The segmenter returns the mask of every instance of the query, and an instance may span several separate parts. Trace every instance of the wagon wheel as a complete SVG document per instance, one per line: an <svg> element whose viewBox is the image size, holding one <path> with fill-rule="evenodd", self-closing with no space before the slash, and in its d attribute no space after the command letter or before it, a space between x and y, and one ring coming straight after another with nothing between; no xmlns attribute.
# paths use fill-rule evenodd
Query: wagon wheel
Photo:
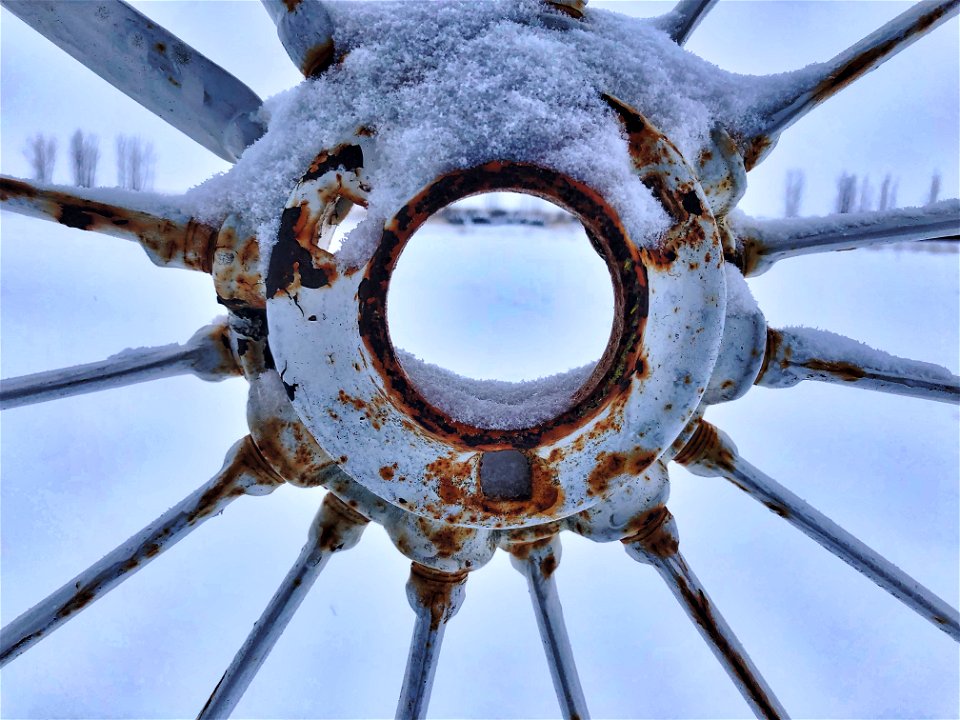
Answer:
<svg viewBox="0 0 960 720"><path fill-rule="evenodd" d="M723 117L697 155L686 159L654 122L657 112L599 86L591 109L623 134L630 172L651 191L668 216L666 233L646 243L628 204L595 176L537 157L497 157L450 167L386 209L377 169L386 129L359 127L341 142L314 148L285 193L287 203L266 245L242 212L197 218L186 211L190 197L161 206L131 196L126 203L3 178L4 209L137 240L156 264L208 272L229 318L199 331L187 344L127 352L103 362L3 381L3 406L9 407L186 372L211 380L241 373L250 384L249 435L232 447L220 473L135 536L2 629L2 659L11 661L241 495L266 495L285 483L328 490L302 552L200 714L211 718L231 712L331 554L353 547L370 520L382 526L412 564L407 595L417 616L397 716L422 716L426 710L444 631L464 599L467 577L503 548L526 578L563 715L584 717L587 711L554 581L562 530L602 542L622 541L630 557L656 568L758 717L786 714L681 554L676 525L666 507L668 461L701 476L725 478L871 579L955 640L960 633L956 610L739 455L731 440L702 417L707 407L738 399L755 385L777 388L812 379L956 404L959 379L941 367L890 356L820 330L771 328L743 291L742 280L792 256L906 240L957 239L958 203L790 227L730 214L745 189L747 173L767 156L782 131L821 102L957 12L956 1L918 4L828 63L793 77L789 93L758 95L751 122ZM614 331L598 367L560 414L502 428L465 420L411 379L417 372L394 351L386 328L386 290L399 251L427 218L461 196L504 189L537 194L577 215L609 269L616 296ZM265 132L257 97L237 80L122 3L85 4L5 2L5 6L106 79L221 157L234 161ZM323 77L334 62L349 65L333 41L334 20L321 3L265 3L288 53L308 77ZM573 38L610 31L600 18L573 1L516 10L533 32ZM353 204L370 205L368 217L382 224L373 252L349 264L325 251L329 230ZM652 25L681 46L713 3L683 2ZM104 51L104 33L140 40Z"/></svg>

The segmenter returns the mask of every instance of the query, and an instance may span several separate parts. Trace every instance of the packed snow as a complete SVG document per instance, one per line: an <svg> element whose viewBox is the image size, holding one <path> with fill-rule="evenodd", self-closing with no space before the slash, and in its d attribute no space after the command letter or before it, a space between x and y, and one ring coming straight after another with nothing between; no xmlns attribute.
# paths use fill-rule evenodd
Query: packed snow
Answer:
<svg viewBox="0 0 960 720"><path fill-rule="evenodd" d="M437 175L498 159L537 163L565 173L596 188L620 214L636 243L654 242L666 227L667 215L634 175L619 123L600 96L608 92L634 106L670 137L688 159L695 159L716 121L735 132L756 124L755 99L784 91L780 78L746 77L726 72L678 47L651 22L588 8L583 23L545 23L545 5L537 0L497 0L490 2L327 3L334 25L339 61L317 80L308 80L267 102L262 111L269 132L246 151L234 168L192 190L187 199L196 215L212 220L237 211L259 232L265 263L289 192L319 151L352 140L358 127L376 130L364 170L372 189L367 217L345 239L338 256L343 265L361 266L373 252L384 220Z"/></svg>

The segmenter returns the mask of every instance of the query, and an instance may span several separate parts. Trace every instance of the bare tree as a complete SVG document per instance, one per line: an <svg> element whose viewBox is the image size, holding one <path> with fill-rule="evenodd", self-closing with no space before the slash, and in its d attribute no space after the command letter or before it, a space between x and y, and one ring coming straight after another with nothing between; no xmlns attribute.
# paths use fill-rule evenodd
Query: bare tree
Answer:
<svg viewBox="0 0 960 720"><path fill-rule="evenodd" d="M82 187L91 187L95 186L97 166L100 157L98 136L90 134L84 134L82 130L77 129L71 138L70 149L70 161L75 185Z"/></svg>
<svg viewBox="0 0 960 720"><path fill-rule="evenodd" d="M33 173L33 180L46 183L51 182L56 159L57 143L55 138L38 133L27 140L24 154L30 163Z"/></svg>
<svg viewBox="0 0 960 720"><path fill-rule="evenodd" d="M853 212L856 207L857 197L857 176L854 174L848 174L845 172L837 179L837 193L835 201L835 213L844 214Z"/></svg>
<svg viewBox="0 0 960 720"><path fill-rule="evenodd" d="M928 197L927 204L933 204L937 202L941 187L941 182L942 178L940 172L936 171L932 176Z"/></svg>
<svg viewBox="0 0 960 720"><path fill-rule="evenodd" d="M877 208L879 210L891 210L897 205L897 190L892 178L888 172L883 178L883 182L880 185L880 202Z"/></svg>
<svg viewBox="0 0 960 720"><path fill-rule="evenodd" d="M144 142L141 137L120 135L116 138L118 186L138 191L151 189L153 182L155 163L155 157L152 143Z"/></svg>
<svg viewBox="0 0 960 720"><path fill-rule="evenodd" d="M864 176L861 184L860 193L859 212L867 212L873 209L873 189L868 176Z"/></svg>
<svg viewBox="0 0 960 720"><path fill-rule="evenodd" d="M799 215L804 193L805 183L805 175L803 171L798 169L792 169L787 171L785 191L785 209L784 213L786 217L795 217Z"/></svg>

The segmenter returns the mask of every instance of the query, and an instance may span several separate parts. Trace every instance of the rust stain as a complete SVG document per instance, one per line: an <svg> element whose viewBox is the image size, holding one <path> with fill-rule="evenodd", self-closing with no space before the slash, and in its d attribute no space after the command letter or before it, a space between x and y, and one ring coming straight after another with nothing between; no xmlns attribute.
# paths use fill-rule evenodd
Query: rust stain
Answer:
<svg viewBox="0 0 960 720"><path fill-rule="evenodd" d="M596 464L587 479L587 495L592 496L602 496L608 494L610 482L616 478L626 475L638 475L644 470L656 459L656 455L639 446L628 453L599 452L596 457Z"/></svg>
<svg viewBox="0 0 960 720"><path fill-rule="evenodd" d="M633 375L642 369L642 339L648 311L648 289L646 268L613 209L591 188L549 169L521 163L495 162L441 176L413 198L386 224L376 253L367 267L358 291L360 333L379 373L391 404L433 436L460 450L528 449L555 444L595 418L614 398L628 392ZM611 340L594 373L575 398L573 407L552 420L532 428L506 431L477 428L458 422L428 403L419 393L401 368L391 344L386 323L386 296L392 270L410 237L435 211L464 196L499 190L514 190L542 197L572 212L583 222L588 234L603 251L615 288L615 325Z"/></svg>
<svg viewBox="0 0 960 720"><path fill-rule="evenodd" d="M725 659L728 666L736 676L741 686L754 701L764 718L780 718L781 716L768 698L765 690L760 684L745 658L731 645L726 636L720 629L714 616L711 604L703 590L698 588L694 591L689 585L685 577L681 576L675 578L682 597L693 620L702 628L713 645Z"/></svg>
<svg viewBox="0 0 960 720"><path fill-rule="evenodd" d="M303 55L300 68L303 75L307 78L312 78L319 77L333 62L335 54L334 49L334 45L331 39L327 39L308 49Z"/></svg>
<svg viewBox="0 0 960 720"><path fill-rule="evenodd" d="M0 178L0 198L4 201L17 198L27 199L46 216L65 226L86 231L99 232L137 240L156 264L163 265L174 264L210 274L217 232L215 228L192 220L182 223L147 213L82 198L58 191L37 189L26 183L9 178Z"/></svg>
<svg viewBox="0 0 960 720"><path fill-rule="evenodd" d="M866 373L862 368L852 363L840 361L831 361L812 359L803 363L802 366L816 372L822 372L837 378L845 382L855 382L865 377Z"/></svg>
<svg viewBox="0 0 960 720"><path fill-rule="evenodd" d="M429 610L431 618L431 630L437 630L442 622L448 620L453 609L452 604L452 593L457 586L466 582L468 572L449 573L435 570L415 562L411 566L410 583L413 588L420 606Z"/></svg>
<svg viewBox="0 0 960 720"><path fill-rule="evenodd" d="M382 478L387 481L393 480L395 473L396 467L396 463L392 466L384 466L380 468L379 473Z"/></svg>
<svg viewBox="0 0 960 720"><path fill-rule="evenodd" d="M779 355L779 350L783 343L783 337L781 333L775 329L768 327L765 348L765 352L757 378L754 382L755 385L760 383L764 376L772 359Z"/></svg>
<svg viewBox="0 0 960 720"><path fill-rule="evenodd" d="M723 444L715 427L708 422L701 420L693 434L685 445L673 459L680 464L692 465L705 460L713 463L720 468L727 470L734 470L734 457L731 451Z"/></svg>

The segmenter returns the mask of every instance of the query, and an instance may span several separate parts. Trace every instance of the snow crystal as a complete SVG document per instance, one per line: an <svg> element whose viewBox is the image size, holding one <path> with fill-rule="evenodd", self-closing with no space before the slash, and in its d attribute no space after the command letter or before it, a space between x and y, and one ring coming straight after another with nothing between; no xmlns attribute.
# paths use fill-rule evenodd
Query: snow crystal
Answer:
<svg viewBox="0 0 960 720"><path fill-rule="evenodd" d="M455 420L477 427L502 430L530 427L552 419L572 406L574 395L587 381L596 366L595 362L550 377L521 382L510 382L494 380L477 380L464 377L433 364L427 363L401 349L396 352L404 371L426 400Z"/></svg>
<svg viewBox="0 0 960 720"><path fill-rule="evenodd" d="M277 230L281 211L294 184L320 150L353 140L357 128L374 128L364 172L372 188L369 215L345 239L338 256L342 264L356 266L366 261L375 247L384 220L437 175L498 159L537 163L572 176L598 190L619 213L636 243L653 243L667 226L667 216L634 174L619 123L601 99L601 93L611 93L634 106L670 137L688 159L695 159L716 121L733 131L750 125L755 98L778 90L769 78L747 78L725 72L675 45L654 23L588 8L583 22L563 26L542 20L548 8L538 0L498 0L487 2L326 3L332 18L340 61L323 74L269 100L260 112L269 129L229 172L211 179L187 195L195 214L210 221L236 211L258 231L266 263Z"/></svg>
<svg viewBox="0 0 960 720"><path fill-rule="evenodd" d="M786 327L782 332L790 337L790 343L794 349L794 356L824 359L838 359L844 362L849 362L875 373L909 377L953 386L957 381L957 377L946 368L935 364L905 359L874 348L851 338L828 331L805 327Z"/></svg>

